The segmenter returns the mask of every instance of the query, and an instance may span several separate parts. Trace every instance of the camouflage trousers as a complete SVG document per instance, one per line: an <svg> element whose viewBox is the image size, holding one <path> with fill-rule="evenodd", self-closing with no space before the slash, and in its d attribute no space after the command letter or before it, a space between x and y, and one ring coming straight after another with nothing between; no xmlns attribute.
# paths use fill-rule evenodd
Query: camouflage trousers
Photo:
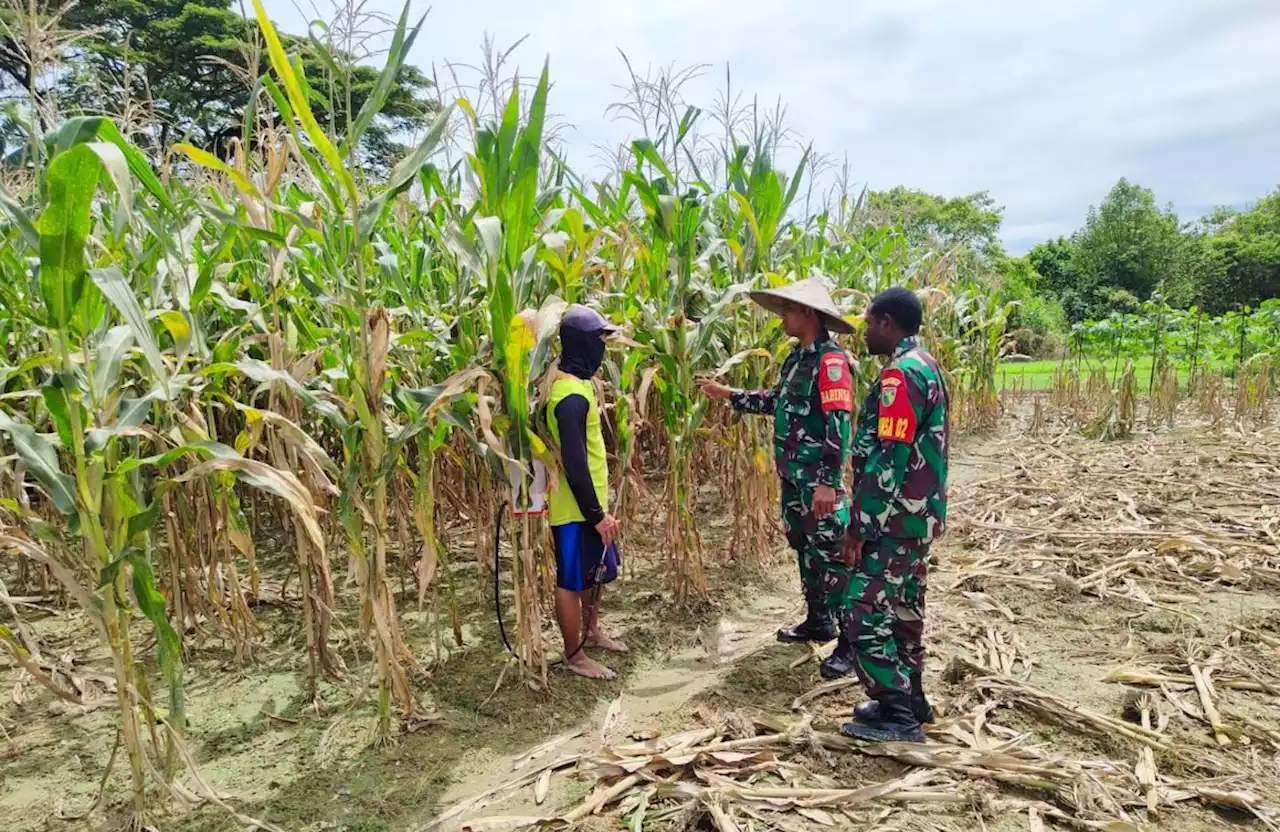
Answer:
<svg viewBox="0 0 1280 832"><path fill-rule="evenodd" d="M929 544L914 540L881 538L865 543L859 564L846 588L840 593L842 626L854 649L856 673L869 696L876 700L886 693L906 693L910 691L910 671L923 671L925 655L923 639Z"/></svg>
<svg viewBox="0 0 1280 832"><path fill-rule="evenodd" d="M837 510L824 518L815 518L810 510L814 487L797 485L783 478L781 485L781 500L784 525L788 542L796 552L804 595L810 608L815 614L822 611L837 612L843 609L846 602L839 590L849 584L852 572L841 560L842 540L851 519L847 492L843 489L837 490Z"/></svg>

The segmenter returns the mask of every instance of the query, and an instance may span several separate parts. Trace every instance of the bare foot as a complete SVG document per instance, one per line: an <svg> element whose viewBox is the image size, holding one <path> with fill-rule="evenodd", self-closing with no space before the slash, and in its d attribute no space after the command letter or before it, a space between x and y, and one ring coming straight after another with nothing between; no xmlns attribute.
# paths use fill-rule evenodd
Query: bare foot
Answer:
<svg viewBox="0 0 1280 832"><path fill-rule="evenodd" d="M586 655L580 652L565 663L570 671L586 678L604 680L611 680L617 677L615 672Z"/></svg>
<svg viewBox="0 0 1280 832"><path fill-rule="evenodd" d="M619 653L626 653L629 649L626 644L619 640L607 636L601 633L597 633L587 637L586 646L597 648L610 652Z"/></svg>

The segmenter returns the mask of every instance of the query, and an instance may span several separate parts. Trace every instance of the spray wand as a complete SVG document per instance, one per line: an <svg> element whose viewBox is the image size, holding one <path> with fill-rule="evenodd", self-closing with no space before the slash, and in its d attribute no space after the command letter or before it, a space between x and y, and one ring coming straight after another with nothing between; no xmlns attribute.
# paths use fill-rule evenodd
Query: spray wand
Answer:
<svg viewBox="0 0 1280 832"><path fill-rule="evenodd" d="M507 503L503 501L495 518L493 562L493 598L495 614L503 643L512 656L518 657L508 637L505 627L500 595L500 544L503 519L506 513ZM586 621L589 622L593 617L602 590L605 567L604 557L595 569L595 579L591 599L587 608ZM569 661L584 648L589 636L584 625L581 641L574 650L551 664L556 664Z"/></svg>

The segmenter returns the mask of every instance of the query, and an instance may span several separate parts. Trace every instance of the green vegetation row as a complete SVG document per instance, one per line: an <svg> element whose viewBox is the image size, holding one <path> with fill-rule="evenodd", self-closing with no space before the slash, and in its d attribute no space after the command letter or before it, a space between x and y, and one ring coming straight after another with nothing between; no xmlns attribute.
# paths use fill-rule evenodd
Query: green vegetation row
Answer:
<svg viewBox="0 0 1280 832"><path fill-rule="evenodd" d="M1113 360L1149 357L1158 361L1169 360L1182 365L1228 365L1261 361L1271 357L1280 346L1280 300L1266 300L1257 309L1249 308L1214 316L1197 309L1177 310L1156 302L1146 302L1141 312L1125 314L1115 313L1104 319L1075 325L1071 330L1070 349L1072 354L1080 354Z"/></svg>
<svg viewBox="0 0 1280 832"><path fill-rule="evenodd" d="M1114 383L1127 365L1135 368L1142 392L1150 392L1165 367L1172 368L1180 385L1187 386L1197 372L1214 372L1234 377L1240 368L1269 373L1276 367L1275 354L1280 345L1280 300L1266 300L1256 309L1248 308L1213 317L1198 309L1176 310L1156 300L1144 303L1140 312L1122 314L1117 312L1101 320L1078 323L1071 328L1060 358L1026 362L1002 362L1000 373L1000 389L1049 389L1060 366L1084 377L1101 370ZM1020 332L1011 334L1016 344Z"/></svg>

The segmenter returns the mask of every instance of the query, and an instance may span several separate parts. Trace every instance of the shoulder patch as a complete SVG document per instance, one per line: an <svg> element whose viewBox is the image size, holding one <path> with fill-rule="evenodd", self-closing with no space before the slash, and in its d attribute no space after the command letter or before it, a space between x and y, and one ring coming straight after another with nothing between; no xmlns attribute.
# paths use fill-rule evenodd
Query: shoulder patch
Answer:
<svg viewBox="0 0 1280 832"><path fill-rule="evenodd" d="M917 426L917 418L906 389L906 378L903 370L897 367L890 367L882 372L880 380L880 390L878 432L878 439L905 442L914 442Z"/></svg>
<svg viewBox="0 0 1280 832"><path fill-rule="evenodd" d="M821 405L823 412L840 411L848 412L852 410L852 376L849 370L848 363L842 353L831 352L822 356L818 376Z"/></svg>

